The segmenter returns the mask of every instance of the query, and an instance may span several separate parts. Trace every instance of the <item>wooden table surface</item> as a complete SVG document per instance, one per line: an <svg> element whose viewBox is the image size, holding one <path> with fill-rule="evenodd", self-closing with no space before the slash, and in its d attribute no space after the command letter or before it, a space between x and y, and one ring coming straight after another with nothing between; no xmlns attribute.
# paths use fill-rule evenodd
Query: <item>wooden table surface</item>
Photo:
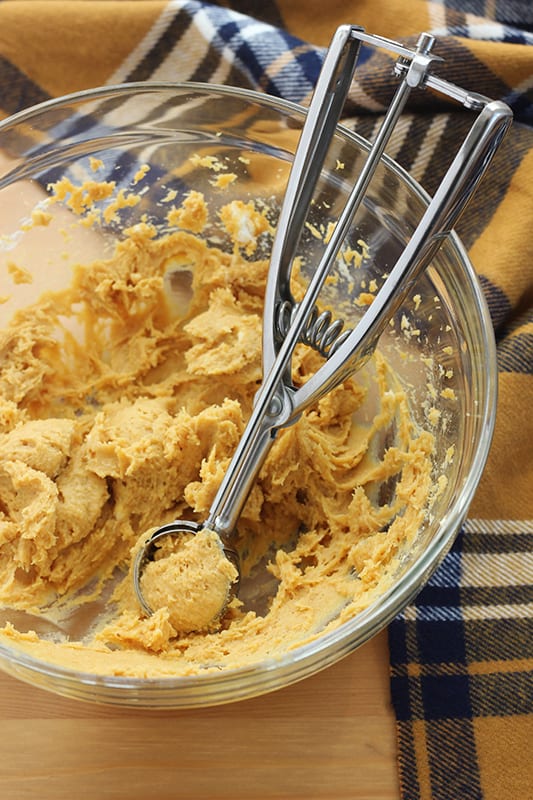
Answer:
<svg viewBox="0 0 533 800"><path fill-rule="evenodd" d="M151 711L101 706L60 698L0 673L0 800L105 800L174 800L181 797L190 800L314 800L398 800L394 719L390 704L386 634L381 634L339 663L291 687L255 699L207 709L184 711Z"/></svg>

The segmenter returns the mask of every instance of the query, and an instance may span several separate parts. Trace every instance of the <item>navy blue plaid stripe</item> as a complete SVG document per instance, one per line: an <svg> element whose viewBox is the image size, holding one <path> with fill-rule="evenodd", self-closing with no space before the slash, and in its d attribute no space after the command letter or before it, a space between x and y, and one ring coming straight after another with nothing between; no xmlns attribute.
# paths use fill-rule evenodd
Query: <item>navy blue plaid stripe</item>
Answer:
<svg viewBox="0 0 533 800"><path fill-rule="evenodd" d="M486 299L493 326L496 331L509 319L513 312L513 308L509 300L503 290L490 281L483 273L478 276Z"/></svg>
<svg viewBox="0 0 533 800"><path fill-rule="evenodd" d="M430 768L430 795L432 800L482 800L483 796L480 779L473 725L469 720L435 719L427 728L427 738L428 760Z"/></svg>
<svg viewBox="0 0 533 800"><path fill-rule="evenodd" d="M500 372L511 372L518 373L533 374L533 333L528 332L524 332L509 337L501 343L498 349L498 367Z"/></svg>
<svg viewBox="0 0 533 800"><path fill-rule="evenodd" d="M50 99L50 95L26 75L14 64L5 57L0 56L0 76L2 91L0 102L0 106L6 114L12 114L24 108L35 105Z"/></svg>
<svg viewBox="0 0 533 800"><path fill-rule="evenodd" d="M533 640L533 619L529 617L516 617L508 616L501 619L487 619L465 622L464 627L465 650L470 662L489 662L506 661L511 662L528 658L531 654L531 647ZM486 606L486 615L491 613L490 606Z"/></svg>
<svg viewBox="0 0 533 800"><path fill-rule="evenodd" d="M488 2L485 0L446 0L446 6L462 13L467 13L482 17L490 17L493 13L495 21L512 26L517 25L528 30L533 29L533 7L530 0L499 0Z"/></svg>
<svg viewBox="0 0 533 800"><path fill-rule="evenodd" d="M186 34L192 23L192 17L185 8L178 11L171 19L169 24L162 32L149 51L128 76L128 80L132 82L137 81L149 80L153 72L175 47Z"/></svg>
<svg viewBox="0 0 533 800"><path fill-rule="evenodd" d="M245 15L230 12L226 9L206 3L192 2L186 4L186 10L192 17L201 12L207 14L215 32L210 44L217 51L227 50L231 53L235 63L243 73L248 75L255 86L268 93L298 102L307 97L316 82L322 61L321 51L307 47L308 52L293 59L272 78L269 74L269 68L279 58L304 46L303 42L282 29L267 25Z"/></svg>
<svg viewBox="0 0 533 800"><path fill-rule="evenodd" d="M464 553L475 553L479 552L484 553L493 553L533 552L533 533L525 533L521 535L513 532L509 533L479 533L469 532L467 536L463 537L462 547Z"/></svg>
<svg viewBox="0 0 533 800"><path fill-rule="evenodd" d="M530 714L533 709L533 684L530 672L522 671L507 673L495 673L483 675L474 675L470 677L470 693L473 715L477 717L485 717Z"/></svg>
<svg viewBox="0 0 533 800"><path fill-rule="evenodd" d="M461 603L470 606L505 605L518 605L529 602L533 602L533 587L520 585L518 586L511 585L507 586L473 587L461 587ZM518 550L515 552L529 552L522 550Z"/></svg>

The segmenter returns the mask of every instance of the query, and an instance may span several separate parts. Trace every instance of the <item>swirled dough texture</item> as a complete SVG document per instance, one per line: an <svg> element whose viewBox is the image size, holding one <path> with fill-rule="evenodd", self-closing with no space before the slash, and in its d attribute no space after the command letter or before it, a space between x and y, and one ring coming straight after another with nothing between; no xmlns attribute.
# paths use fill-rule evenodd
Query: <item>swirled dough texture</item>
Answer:
<svg viewBox="0 0 533 800"><path fill-rule="evenodd" d="M334 389L290 427L279 432L242 514L234 542L242 563L241 599L233 599L216 627L183 634L170 604L161 601L154 615L144 616L135 597L128 569L138 540L149 528L179 518L203 521L243 430L261 377L262 308L268 261L253 257L253 245L226 253L203 240L192 225L160 237L151 225L141 222L129 228L111 256L77 266L70 286L43 294L37 303L19 310L0 335L0 604L60 619L83 606L100 609L94 625L80 634L45 636L7 624L1 634L3 640L42 659L87 672L133 676L174 676L246 665L279 656L341 624L367 606L393 582L399 560L412 544L426 515L431 486L432 436L414 427L406 395L379 354L370 369ZM323 363L316 351L299 345L293 361L293 380L299 386ZM192 197L185 217L196 203L203 215L201 198Z"/></svg>

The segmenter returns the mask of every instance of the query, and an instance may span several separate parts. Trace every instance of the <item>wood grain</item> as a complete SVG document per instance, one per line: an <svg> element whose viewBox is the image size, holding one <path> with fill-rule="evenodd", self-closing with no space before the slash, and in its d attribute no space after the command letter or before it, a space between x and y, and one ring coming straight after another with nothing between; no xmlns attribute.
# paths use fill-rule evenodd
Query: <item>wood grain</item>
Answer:
<svg viewBox="0 0 533 800"><path fill-rule="evenodd" d="M313 800L398 800L394 719L389 701L387 635L381 634L347 658L319 674L278 692L235 704L190 711L149 711L100 706L64 699L0 674L0 799L5 800L74 800L113 798L117 800L227 800Z"/></svg>

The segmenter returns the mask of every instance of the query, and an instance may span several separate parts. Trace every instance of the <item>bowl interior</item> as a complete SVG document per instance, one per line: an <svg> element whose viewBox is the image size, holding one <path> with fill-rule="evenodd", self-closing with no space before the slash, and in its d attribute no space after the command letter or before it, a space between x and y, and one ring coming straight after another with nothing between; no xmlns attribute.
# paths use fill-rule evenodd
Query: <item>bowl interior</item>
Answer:
<svg viewBox="0 0 533 800"><path fill-rule="evenodd" d="M0 234L0 270L8 288L0 310L0 326L6 331L15 314L38 300L44 292L61 291L72 281L77 265L107 258L135 226L150 224L161 238L177 227L168 210L179 206L193 190L208 199L209 215L201 236L212 245L230 253L236 244L220 214L232 203L254 203L274 227L304 116L301 110L272 98L220 87L138 85L85 93L23 113L0 126L0 204L3 210ZM446 551L464 517L484 464L492 432L495 391L494 350L485 306L472 269L458 240L450 235L385 331L378 347L408 398L414 425L434 436L431 501L417 534L400 555L393 582L372 598L368 608L309 642L307 633L292 644L290 651L239 669L169 679L121 679L46 663L7 642L0 642L0 658L5 669L45 688L91 700L167 706L192 706L228 701L276 688L332 663L388 623L420 587ZM398 166L385 158L376 172L320 302L351 327L357 322L409 239L427 204L424 194ZM326 162L300 244L300 273L305 283L317 262L365 158L367 142L340 128ZM84 638L105 611L108 594L61 619L46 614L43 619L6 607L2 618L22 630L41 630L43 637ZM246 608L265 614L277 586L263 564L272 554L265 553L260 566L245 576L241 592ZM167 297L177 313L189 303L195 280L190 262L177 258L165 272ZM368 395L353 419L356 425L369 425L380 404L376 391L376 364L370 361L360 376ZM246 261L267 258L273 241L270 230L259 236L252 251L246 252L246 230L240 246ZM366 488L373 503L389 503L398 489L395 480L378 481ZM375 455L381 456L399 437L395 418L374 438ZM73 204L73 188L90 185L113 185L108 195ZM83 340L84 330L74 318L58 327L57 336ZM49 202L65 179L71 187L63 202Z"/></svg>

